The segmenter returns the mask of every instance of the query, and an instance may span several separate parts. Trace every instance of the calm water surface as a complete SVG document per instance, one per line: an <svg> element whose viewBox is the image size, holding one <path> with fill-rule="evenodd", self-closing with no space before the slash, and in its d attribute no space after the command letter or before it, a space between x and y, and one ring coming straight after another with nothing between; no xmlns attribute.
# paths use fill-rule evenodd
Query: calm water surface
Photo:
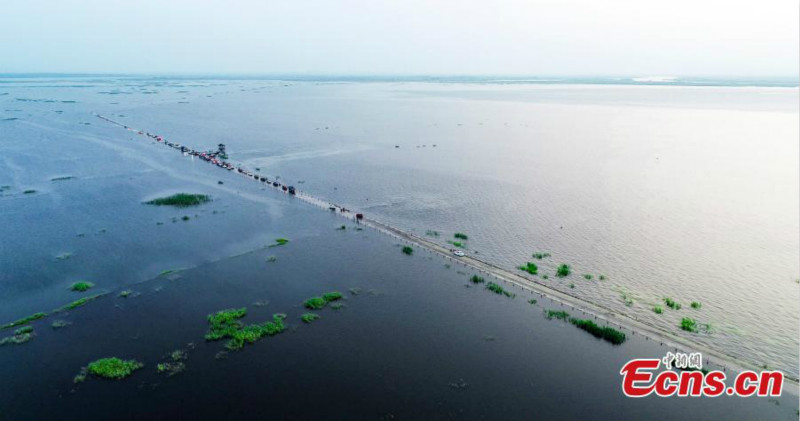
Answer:
<svg viewBox="0 0 800 421"><path fill-rule="evenodd" d="M468 233L467 251L510 269L530 259L531 252L549 252L553 257L537 262L550 279L538 281L677 333L679 318L690 315L711 328L691 338L741 358L797 374L798 283L798 203L797 88L762 88L353 83L82 78L77 80L12 80L0 84L0 186L1 235L0 258L0 317L5 321L59 306L78 297L67 286L78 279L89 279L111 295L63 317L74 324L63 330L51 331L49 318L35 325L38 336L28 345L0 348L6 381L2 405L8 418L75 418L89 401L100 402L87 418L159 418L208 416L321 418L401 416L411 418L573 418L591 413L598 419L655 417L672 418L795 418L796 398L780 401L724 399L691 403L676 411L669 400L632 401L619 398L617 370L625 359L667 351L640 337L619 348L605 345L568 325L544 320L545 299L536 306L465 287L467 274L423 253L407 260L389 239L368 231L335 232L341 220L153 144L91 116L93 111L201 148L226 143L232 159L309 192L420 235L435 229L443 245L456 232ZM249 306L253 323L279 311L289 313L294 329L219 362L213 356L223 345L202 343L206 313L235 306ZM95 380L74 388L70 380L82 364L107 354L141 358L151 370L110 388ZM300 301L327 289L362 288L339 313L327 308L318 325L299 324ZM178 191L201 191L216 198L211 204L188 210L150 208L140 202ZM160 357L196 341L187 373L166 379L151 372ZM650 310L668 295L683 304L683 310L656 315ZM306 398L327 404L331 414L311 413L299 406ZM558 281L551 274L559 263L570 263L575 274ZM282 235L293 239L288 248L260 249ZM143 293L130 301L114 297L124 287ZM566 396L596 396L564 408ZM153 280L163 269L196 268ZM581 379L585 392L562 376L567 372ZM253 402L267 390L277 403ZM218 398L226 384L238 392ZM690 301L703 302L702 310L690 309ZM189 407L178 402L197 395Z"/></svg>

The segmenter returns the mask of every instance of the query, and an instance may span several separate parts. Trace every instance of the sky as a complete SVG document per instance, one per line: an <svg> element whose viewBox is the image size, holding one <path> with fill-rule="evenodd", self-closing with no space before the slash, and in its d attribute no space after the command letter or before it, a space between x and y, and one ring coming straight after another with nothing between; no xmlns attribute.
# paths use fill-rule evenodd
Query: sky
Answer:
<svg viewBox="0 0 800 421"><path fill-rule="evenodd" d="M0 9L0 73L155 73L419 75L426 74L466 75L671 76L798 76L799 8L796 0L721 1L711 0L585 0L289 0L285 1L137 0L3 0Z"/></svg>

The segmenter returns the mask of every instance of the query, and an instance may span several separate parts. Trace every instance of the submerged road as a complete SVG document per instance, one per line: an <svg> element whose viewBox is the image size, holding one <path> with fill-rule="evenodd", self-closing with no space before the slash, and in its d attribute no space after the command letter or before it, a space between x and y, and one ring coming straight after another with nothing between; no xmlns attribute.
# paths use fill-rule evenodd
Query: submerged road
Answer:
<svg viewBox="0 0 800 421"><path fill-rule="evenodd" d="M693 341L640 320L618 313L611 309L582 299L538 282L517 272L513 272L469 255L461 257L455 256L450 249L429 240L401 230L371 218L364 217L360 220L356 220L354 211L346 209L297 190L295 197L326 210L334 205L337 214L405 242L438 255L444 259L461 265L533 294L548 298L585 314L583 317L592 317L599 322L618 327L629 335L642 334L649 340L658 341L673 351L692 352L702 352L706 364L710 363L736 372L746 370L761 371L763 368ZM166 139L125 125L98 114L94 114L100 119L153 139L158 138L160 143L170 146ZM271 186L273 181L261 181L259 176L237 165L237 173ZM785 390L798 394L798 379L786 376ZM276 190L286 193L280 184Z"/></svg>

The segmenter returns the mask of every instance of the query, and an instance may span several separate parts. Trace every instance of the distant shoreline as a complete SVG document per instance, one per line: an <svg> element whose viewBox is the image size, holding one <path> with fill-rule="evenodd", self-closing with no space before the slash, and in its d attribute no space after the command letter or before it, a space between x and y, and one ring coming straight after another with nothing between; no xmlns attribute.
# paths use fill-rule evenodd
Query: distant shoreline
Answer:
<svg viewBox="0 0 800 421"><path fill-rule="evenodd" d="M663 86L734 87L775 87L796 88L800 87L800 81L797 76L771 76L749 77L714 76L666 76L644 75L594 76L510 75L357 75L335 74L291 74L285 73L265 74L157 73L18 73L0 73L0 87L3 79L104 78L121 78L142 80L165 79L252 80L291 82L396 82L490 84L496 85L513 84L563 85Z"/></svg>

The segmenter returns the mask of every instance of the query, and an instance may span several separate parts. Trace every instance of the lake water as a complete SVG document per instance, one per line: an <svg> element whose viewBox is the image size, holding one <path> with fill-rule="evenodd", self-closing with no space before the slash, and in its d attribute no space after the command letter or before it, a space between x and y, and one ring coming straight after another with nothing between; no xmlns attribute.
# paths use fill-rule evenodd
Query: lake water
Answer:
<svg viewBox="0 0 800 421"><path fill-rule="evenodd" d="M463 286L466 275L422 255L406 261L390 240L369 231L334 232L342 220L276 195L101 121L94 112L202 149L226 143L231 159L318 196L419 235L435 229L443 245L458 231L469 235L465 251L509 269L530 260L540 265L538 282L636 318L747 361L797 374L800 250L797 87L668 86L295 81L86 77L6 79L0 85L0 176L3 243L0 247L0 317L6 320L57 307L77 297L66 288L77 279L89 279L112 293L131 286L144 294L129 303L113 296L68 315L73 326L49 333L48 320L32 343L0 350L3 359L22 362L2 374L20 380L3 385L4 406L14 418L74 418L94 395L108 400L88 418L136 418L155 402L161 418L214 415L257 418L272 407L270 416L340 418L357 396L368 397L353 417L521 418L537 409L543 418L584 418L591 407L598 418L626 417L735 418L745 413L791 419L797 406L731 399L691 404L674 414L667 400L632 401L618 398L616 370L628 358L667 351L639 337L620 348L608 346L575 329L543 318L542 308ZM340 314L329 309L318 323L246 348L242 353L265 353L252 372L262 377L228 379L231 371L245 373L253 358L212 359L222 345L197 351L197 368L169 381L150 373L109 389L91 381L71 392L71 378L80 366L107 353L145 359L152 367L161 355L190 341L201 343L208 312L268 299L266 308L249 307L256 321L281 310L299 318L299 303L309 295L352 286L375 292L351 297ZM187 211L145 207L140 202L169 193L188 190L210 192L214 203ZM211 399L228 380L240 392L215 411L206 405L177 409L186 392ZM590 394L562 378L565 370L604 392L572 409L556 403L559 396ZM281 382L268 387L281 403L272 406L250 403L251 391L272 375ZM331 407L331 414L310 413L288 397L304 394ZM711 327L695 335L679 331L679 320L687 315ZM292 239L289 248L249 253L283 235ZM64 399L40 403L30 394L40 386ZM172 281L153 277L165 269L195 267ZM574 274L562 280L552 275L558 263L570 263ZM58 344L60 334L71 344L59 356L46 353ZM665 308L661 299L671 296L684 306L679 312ZM122 413L117 406L119 393L136 396ZM549 252L553 257L534 261L532 252ZM542 361L551 361L560 370L544 371ZM463 378L470 388L447 387ZM279 258L273 267L264 262L273 253ZM529 400L544 394L555 401Z"/></svg>

